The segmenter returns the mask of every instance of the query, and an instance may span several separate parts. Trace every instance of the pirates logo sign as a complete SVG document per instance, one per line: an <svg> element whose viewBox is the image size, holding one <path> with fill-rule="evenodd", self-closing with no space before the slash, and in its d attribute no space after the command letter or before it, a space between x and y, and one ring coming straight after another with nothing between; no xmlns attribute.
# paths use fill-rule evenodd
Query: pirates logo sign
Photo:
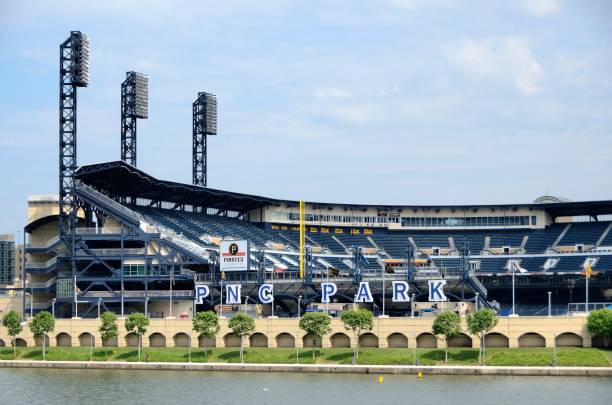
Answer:
<svg viewBox="0 0 612 405"><path fill-rule="evenodd" d="M220 271L244 271L248 270L248 241L244 240L228 240L226 241L221 241L220 246Z"/></svg>

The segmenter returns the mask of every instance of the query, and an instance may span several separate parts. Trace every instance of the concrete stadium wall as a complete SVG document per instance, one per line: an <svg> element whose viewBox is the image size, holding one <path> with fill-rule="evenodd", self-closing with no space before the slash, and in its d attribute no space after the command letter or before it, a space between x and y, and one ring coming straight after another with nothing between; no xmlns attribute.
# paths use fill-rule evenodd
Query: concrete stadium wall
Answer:
<svg viewBox="0 0 612 405"><path fill-rule="evenodd" d="M490 347L553 347L555 335L557 346L576 346L591 347L592 337L586 329L586 317L526 317L506 318L499 318L498 324L485 339ZM445 340L434 337L431 333L433 318L382 318L375 318L373 330L361 338L361 345L367 347L433 347L444 348L446 344ZM164 319L152 319L142 342L144 347L186 347L191 343L191 347L235 347L240 345L240 339L232 333L228 326L229 319L225 318L220 319L221 329L215 340L210 341L193 332L191 320L185 319L166 318ZM313 340L298 329L297 318L270 318L256 318L256 329L252 336L244 341L245 347L293 347L297 344L301 347L313 347ZM102 340L98 331L99 319L57 319L54 332L49 334L48 343L52 346L89 346L91 341L96 348L102 346ZM339 318L332 318L332 332L319 341L315 342L315 346L325 348L354 346L355 339L351 332L346 330ZM116 342L107 342L108 346L137 346L137 338L126 333L123 320L119 318L119 336ZM466 334L448 343L452 347L479 347L480 341L478 337ZM36 346L42 343L42 339L34 339L27 326L18 337L18 345ZM5 328L0 327L0 346L10 346L10 341Z"/></svg>

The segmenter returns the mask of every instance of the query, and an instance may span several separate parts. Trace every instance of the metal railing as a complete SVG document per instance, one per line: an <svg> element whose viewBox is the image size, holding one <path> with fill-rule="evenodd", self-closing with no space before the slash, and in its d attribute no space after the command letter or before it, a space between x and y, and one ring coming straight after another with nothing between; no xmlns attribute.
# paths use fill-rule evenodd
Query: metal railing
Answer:
<svg viewBox="0 0 612 405"><path fill-rule="evenodd" d="M124 249L90 249L89 251L81 249L77 250L77 256L90 256L92 253L98 256L119 256L123 253L125 255L140 255L144 254L144 248L126 248Z"/></svg>
<svg viewBox="0 0 612 405"><path fill-rule="evenodd" d="M55 257L46 262L40 263L27 261L25 267L27 269L36 269L47 268L57 263L57 258Z"/></svg>
<svg viewBox="0 0 612 405"><path fill-rule="evenodd" d="M31 244L33 243L26 244L26 249L47 249L54 245L54 244L59 243L59 236L56 236L42 243L38 244Z"/></svg>
<svg viewBox="0 0 612 405"><path fill-rule="evenodd" d="M584 302L580 303L568 303L567 310L568 313L580 313L589 312L595 310L607 308L612 308L612 302L589 302L587 311L587 304Z"/></svg>
<svg viewBox="0 0 612 405"><path fill-rule="evenodd" d="M26 280L26 289L31 289L47 288L56 283L57 277L54 277L46 281L37 282L33 282L28 280Z"/></svg>
<svg viewBox="0 0 612 405"><path fill-rule="evenodd" d="M136 223L140 223L142 216L110 198L107 196L99 192L91 187L84 184L80 181L75 181L76 188L79 193L83 194L87 197L111 208L119 213L125 217L130 219Z"/></svg>
<svg viewBox="0 0 612 405"><path fill-rule="evenodd" d="M181 297L194 297L194 290L151 290L147 291L141 290L135 291L124 291L124 297L128 298L161 297ZM89 291L78 295L79 298L100 298L121 297L121 291Z"/></svg>
<svg viewBox="0 0 612 405"><path fill-rule="evenodd" d="M121 234L121 228L119 227L100 227L98 228L77 228L76 230L76 234L89 235L113 234Z"/></svg>

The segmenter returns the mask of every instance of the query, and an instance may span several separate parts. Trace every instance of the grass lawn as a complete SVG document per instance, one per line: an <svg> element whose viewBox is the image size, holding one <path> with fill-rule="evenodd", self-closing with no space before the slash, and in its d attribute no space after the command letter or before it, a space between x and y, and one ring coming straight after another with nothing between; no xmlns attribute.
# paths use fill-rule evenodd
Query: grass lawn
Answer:
<svg viewBox="0 0 612 405"><path fill-rule="evenodd" d="M549 366L552 360L553 348L491 348L486 351L486 364L492 366ZM96 361L138 361L137 348L95 348L91 354L88 347L47 347L47 360L56 360L63 361L70 360L89 361L90 357ZM612 350L593 348L557 348L557 366L612 366ZM389 348L385 349L373 348L361 348L357 364L370 365L410 365L414 364L413 349ZM296 363L296 350L289 348L245 348L245 363L263 363L292 364ZM300 349L299 364L351 364L353 352L350 348L316 349L316 358L312 358L312 349ZM208 349L208 356L203 348L194 348L191 352L191 362L221 362L240 363L239 348L216 348ZM142 361L161 362L188 362L188 348L142 348ZM449 352L449 365L478 365L478 349L451 348ZM417 357L421 365L444 365L444 349L417 349ZM18 348L17 359L30 360L42 360L42 349L38 347ZM14 358L12 348L1 348L0 353L0 360L10 360Z"/></svg>

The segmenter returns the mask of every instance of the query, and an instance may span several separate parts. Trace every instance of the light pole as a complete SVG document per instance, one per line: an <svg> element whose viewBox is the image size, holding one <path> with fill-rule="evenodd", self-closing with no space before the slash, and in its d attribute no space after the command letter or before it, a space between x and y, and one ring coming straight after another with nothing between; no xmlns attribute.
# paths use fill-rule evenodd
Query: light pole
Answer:
<svg viewBox="0 0 612 405"><path fill-rule="evenodd" d="M192 338L190 333L189 336L189 341L188 356L188 360L190 364L191 362L191 352Z"/></svg>
<svg viewBox="0 0 612 405"><path fill-rule="evenodd" d="M383 318L385 315L385 298L386 300L385 275L386 271L384 266L381 266L382 278L382 314ZM380 252L380 250L376 252L376 253L379 259L380 259L381 250Z"/></svg>
<svg viewBox="0 0 612 405"><path fill-rule="evenodd" d="M299 335L299 323L301 315L301 303L302 295L298 295L298 302L297 309L298 313L297 324L297 329L295 342L296 352L296 364L299 364L299 347L298 343Z"/></svg>
<svg viewBox="0 0 612 405"><path fill-rule="evenodd" d="M479 303L478 301L479 297L479 293L477 291L475 294L475 309L477 312Z"/></svg>
<svg viewBox="0 0 612 405"><path fill-rule="evenodd" d="M557 360L556 341L556 333L553 333L553 358L551 364L552 367L556 367Z"/></svg>
<svg viewBox="0 0 612 405"><path fill-rule="evenodd" d="M145 307L144 311L146 316L150 316L148 314L148 305L149 297L145 297Z"/></svg>
<svg viewBox="0 0 612 405"><path fill-rule="evenodd" d="M548 317L550 317L552 316L551 299L552 292L550 291L548 291Z"/></svg>
<svg viewBox="0 0 612 405"><path fill-rule="evenodd" d="M97 313L97 318L100 318L101 306L101 298L98 298ZM145 313L146 315L146 310Z"/></svg>
<svg viewBox="0 0 612 405"><path fill-rule="evenodd" d="M413 319L414 315L414 304L415 294L413 294L415 293L411 294L411 316Z"/></svg>
<svg viewBox="0 0 612 405"><path fill-rule="evenodd" d="M414 345L413 352L413 365L416 366L417 364L417 345L416 334L414 331L413 334Z"/></svg>
<svg viewBox="0 0 612 405"><path fill-rule="evenodd" d="M90 363L93 359L93 336L90 332Z"/></svg>
<svg viewBox="0 0 612 405"><path fill-rule="evenodd" d="M33 318L33 314L34 298L33 293L30 293L30 317Z"/></svg>
<svg viewBox="0 0 612 405"><path fill-rule="evenodd" d="M55 310L56 298L53 298L52 301L52 315L54 319L55 317Z"/></svg>

